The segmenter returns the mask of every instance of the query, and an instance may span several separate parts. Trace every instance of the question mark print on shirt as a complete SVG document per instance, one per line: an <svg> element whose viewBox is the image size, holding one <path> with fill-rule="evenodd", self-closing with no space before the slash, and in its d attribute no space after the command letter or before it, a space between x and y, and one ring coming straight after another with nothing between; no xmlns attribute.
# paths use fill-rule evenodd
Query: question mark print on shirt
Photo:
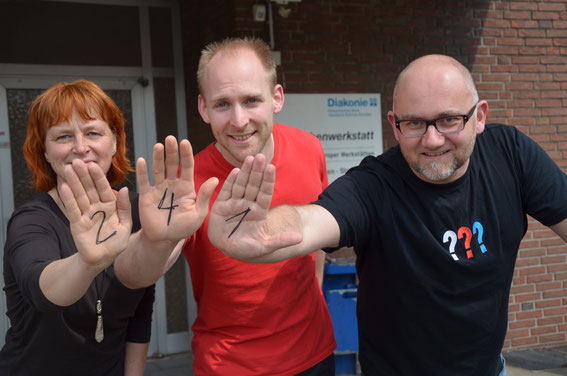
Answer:
<svg viewBox="0 0 567 376"><path fill-rule="evenodd" d="M478 243L482 253L486 253L487 251L486 247L484 244L482 239L484 230L483 227L480 222L476 221L478 222L474 222L472 227L473 229L473 233L476 234L478 233L477 238Z"/></svg>
<svg viewBox="0 0 567 376"><path fill-rule="evenodd" d="M455 247L457 243L457 238L458 240L457 234L453 231L449 230L444 233L443 240L443 242L446 243L450 240L449 251L454 260L459 260L456 254L455 253Z"/></svg>
<svg viewBox="0 0 567 376"><path fill-rule="evenodd" d="M460 227L458 231L458 235L459 239L465 238L465 242L466 254L469 259L474 257L471 248L472 232L468 227L462 226L464 227Z"/></svg>

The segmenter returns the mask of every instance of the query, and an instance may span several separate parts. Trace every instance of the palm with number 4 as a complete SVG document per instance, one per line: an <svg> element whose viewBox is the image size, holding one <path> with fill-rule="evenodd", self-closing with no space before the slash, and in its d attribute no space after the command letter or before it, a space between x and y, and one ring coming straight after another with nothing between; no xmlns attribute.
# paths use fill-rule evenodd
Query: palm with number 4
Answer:
<svg viewBox="0 0 567 376"><path fill-rule="evenodd" d="M137 180L140 191L139 202L139 209L140 219L144 235L151 242L171 241L176 242L193 234L202 224L208 212L208 203L215 188L218 183L218 179L212 178L203 183L197 196L194 185L193 172L194 165L191 144L186 140L182 140L179 145L179 154L176 137L168 136L165 141L165 160L164 156L164 145L158 143L154 146L153 155L153 186L149 181L146 163L143 158L138 159L136 167ZM181 164L179 159L181 155Z"/></svg>
<svg viewBox="0 0 567 376"><path fill-rule="evenodd" d="M274 189L275 179L275 167L270 164L266 166L265 156L259 154L254 157L248 156L240 169L234 169L227 178L213 206L209 217L208 230L209 238L213 245L229 256L243 260L250 260L265 256L278 249L298 243L302 239L298 233L278 232L278 224L270 223L268 213Z"/></svg>
<svg viewBox="0 0 567 376"><path fill-rule="evenodd" d="M128 191L125 187L117 194L112 190L104 173L98 165L94 163L87 164L76 158L71 164L65 167L66 183L61 184L61 197L70 225L74 241L81 259L88 265L105 267L111 264L118 255L126 248L131 231L132 224L130 203L128 197Z"/></svg>

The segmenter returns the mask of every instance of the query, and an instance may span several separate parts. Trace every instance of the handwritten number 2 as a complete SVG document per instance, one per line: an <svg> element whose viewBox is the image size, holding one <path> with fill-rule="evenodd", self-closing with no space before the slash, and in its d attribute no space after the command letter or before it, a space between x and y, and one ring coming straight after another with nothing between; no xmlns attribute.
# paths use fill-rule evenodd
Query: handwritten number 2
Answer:
<svg viewBox="0 0 567 376"><path fill-rule="evenodd" d="M251 210L252 209L248 208L247 209L233 216L226 219L225 222L235 218L241 215L242 215L239 222L238 223L229 235L228 238L236 231L246 216Z"/></svg>
<svg viewBox="0 0 567 376"><path fill-rule="evenodd" d="M171 196L170 206L166 207L163 206L166 196L167 192L167 188L166 188L163 196L158 204L158 209L163 210L169 210L167 225L169 226L171 218L172 212L175 208L179 206L180 205L173 205L174 198L174 194L172 191Z"/></svg>
<svg viewBox="0 0 567 376"><path fill-rule="evenodd" d="M101 213L103 217L100 226L99 226L96 238L96 243L97 245L102 243L106 241L113 236L116 235L117 231L115 231L108 236L104 239L100 240L100 236L101 230L106 219L106 213L103 211L97 211L90 217L91 221L94 217L94 216L100 213Z"/></svg>

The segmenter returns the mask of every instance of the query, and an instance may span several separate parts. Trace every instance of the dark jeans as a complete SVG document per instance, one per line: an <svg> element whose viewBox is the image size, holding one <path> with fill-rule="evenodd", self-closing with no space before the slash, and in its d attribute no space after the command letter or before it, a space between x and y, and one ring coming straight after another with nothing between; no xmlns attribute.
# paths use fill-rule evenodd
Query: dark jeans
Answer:
<svg viewBox="0 0 567 376"><path fill-rule="evenodd" d="M335 357L333 352L331 355L312 367L296 375L298 376L335 376Z"/></svg>

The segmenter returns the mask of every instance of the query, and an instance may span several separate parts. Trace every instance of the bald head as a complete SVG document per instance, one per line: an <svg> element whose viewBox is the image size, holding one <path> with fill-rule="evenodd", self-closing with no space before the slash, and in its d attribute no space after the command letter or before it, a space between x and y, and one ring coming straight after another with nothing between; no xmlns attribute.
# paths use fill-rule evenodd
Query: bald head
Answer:
<svg viewBox="0 0 567 376"><path fill-rule="evenodd" d="M468 69L455 59L445 55L426 55L411 62L399 75L395 85L393 96L393 107L395 111L397 104L401 101L412 100L411 96L452 95L451 90L455 89L462 88L470 95L473 103L478 101L478 94L471 75Z"/></svg>

